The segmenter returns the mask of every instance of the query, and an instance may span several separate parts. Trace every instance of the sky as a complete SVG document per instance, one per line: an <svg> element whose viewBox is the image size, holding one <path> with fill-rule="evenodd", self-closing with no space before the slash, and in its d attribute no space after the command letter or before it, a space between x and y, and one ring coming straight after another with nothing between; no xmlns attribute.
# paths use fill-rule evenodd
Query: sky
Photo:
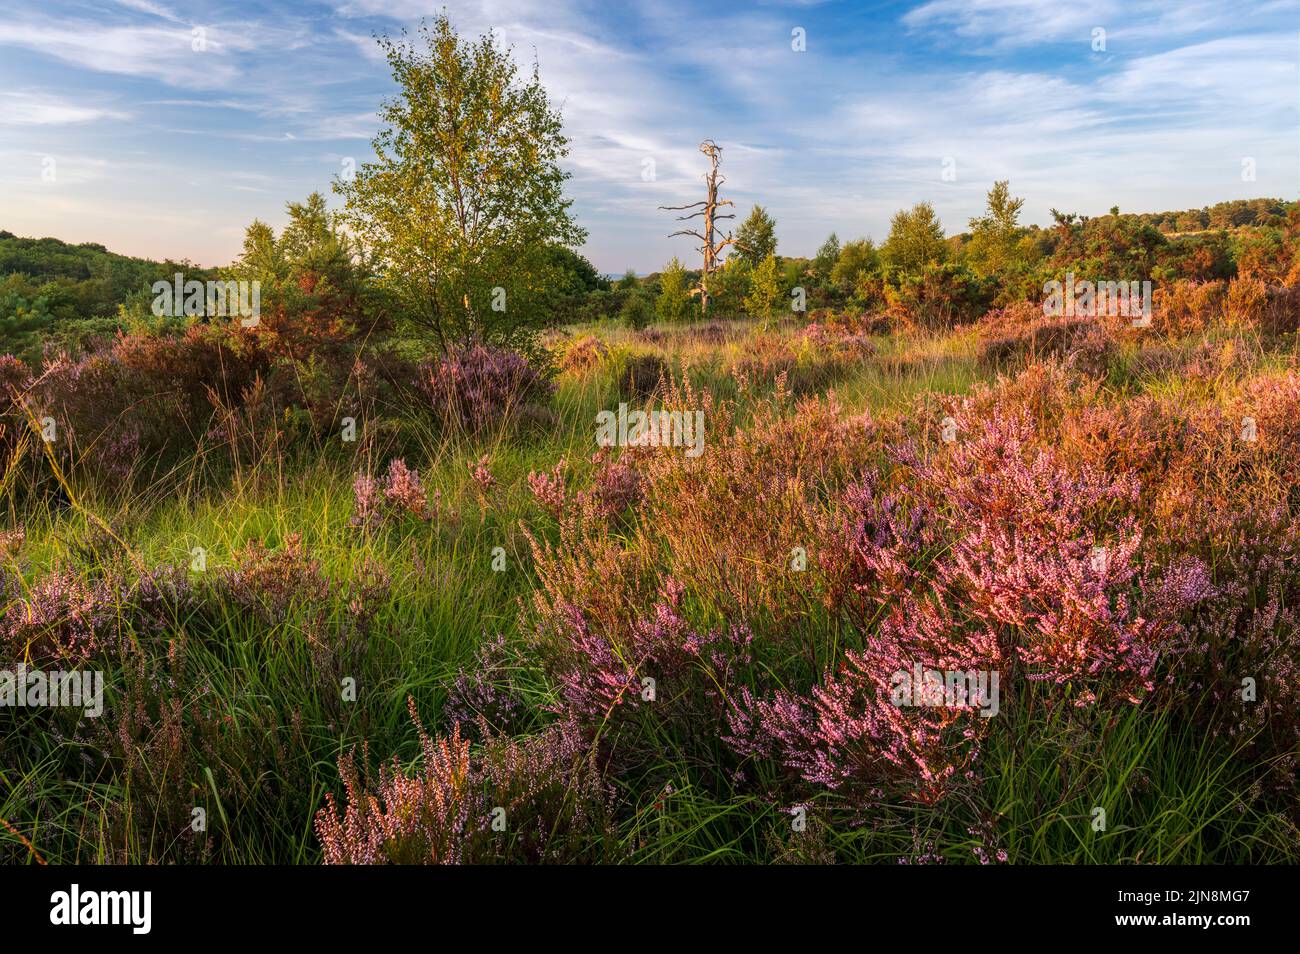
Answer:
<svg viewBox="0 0 1300 954"><path fill-rule="evenodd" d="M1207 3L1200 0L930 0L912 3L629 0L345 0L269 3L210 0L5 0L0 15L0 230L100 244L120 253L222 266L238 256L244 230L256 217L280 227L286 202L329 189L335 175L371 157L379 105L397 89L375 40L445 9L462 35L492 32L526 68L535 61L572 142L566 166L575 217L588 233L585 255L604 273L657 271L673 254L694 262L693 239L667 237L676 224L659 208L701 198L704 137L722 145L723 196L735 201L740 218L757 202L776 219L780 254L810 256L827 236L884 238L895 210L931 200L950 235L965 229L998 178L1026 200L1022 222L1047 224L1051 208L1082 213L1184 209L1252 196L1296 199L1300 190L1300 0Z"/></svg>

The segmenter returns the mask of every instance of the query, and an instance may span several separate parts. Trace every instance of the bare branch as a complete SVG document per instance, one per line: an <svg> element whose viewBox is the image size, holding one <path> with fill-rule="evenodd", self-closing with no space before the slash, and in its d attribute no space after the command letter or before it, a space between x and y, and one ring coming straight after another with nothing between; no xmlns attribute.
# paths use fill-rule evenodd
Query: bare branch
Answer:
<svg viewBox="0 0 1300 954"><path fill-rule="evenodd" d="M699 249L703 256L703 266L698 290L702 311L707 312L709 300L708 280L718 267L718 254L736 241L730 233L719 241L715 239L715 225L719 220L736 218L734 214L717 214L720 208L735 205L731 200L718 200L718 187L727 180L718 171L721 149L711 138L700 143L699 149L710 161L710 170L704 177L707 189L707 199L681 206L659 206L661 210L675 211L696 210L690 214L676 217L677 221L687 221L699 217L703 218L703 231L681 230L673 233L668 237L691 236L698 238L702 243Z"/></svg>

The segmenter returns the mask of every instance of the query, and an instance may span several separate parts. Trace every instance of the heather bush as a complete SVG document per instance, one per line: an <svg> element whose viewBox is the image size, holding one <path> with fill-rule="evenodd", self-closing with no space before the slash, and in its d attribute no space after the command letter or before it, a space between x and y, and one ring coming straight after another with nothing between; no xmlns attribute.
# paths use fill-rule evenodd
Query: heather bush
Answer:
<svg viewBox="0 0 1300 954"><path fill-rule="evenodd" d="M290 786L310 765L312 746L301 717L285 719L265 700L245 699L237 722L197 661L191 643L181 634L172 634L152 652L136 654L110 676L112 687L104 715L76 726L71 739L82 747L82 770L88 780L114 778L117 790L96 795L102 836L85 845L84 863L210 863L259 831L269 820L302 810ZM196 808L203 811L210 824L200 828L194 825Z"/></svg>
<svg viewBox="0 0 1300 954"><path fill-rule="evenodd" d="M36 418L53 418L56 438L50 448L68 465L73 464L99 480L120 482L144 464L165 463L200 445L211 426L214 395L229 400L248 391L265 364L257 355L241 356L197 326L178 337L129 335L77 359L63 354L48 360L27 392L26 404Z"/></svg>
<svg viewBox="0 0 1300 954"><path fill-rule="evenodd" d="M904 490L885 487L877 470L872 468L848 485L839 499L838 504L823 520L826 546L819 563L826 580L825 599L829 608L868 623L919 587L929 566L945 544L937 514L926 502L914 500Z"/></svg>
<svg viewBox="0 0 1300 954"><path fill-rule="evenodd" d="M759 334L742 349L737 349L727 368L741 392L777 388L801 396L811 395L824 390L845 372L858 355L847 349L841 349L835 345L819 346L805 336L793 340L774 334Z"/></svg>
<svg viewBox="0 0 1300 954"><path fill-rule="evenodd" d="M1290 334L1300 331L1300 266L1293 270L1289 284L1284 287L1269 287L1267 300L1260 322L1260 330L1267 334L1277 335Z"/></svg>
<svg viewBox="0 0 1300 954"><path fill-rule="evenodd" d="M475 434L509 425L538 416L553 391L553 386L519 354L477 343L453 349L440 359L423 362L419 369L419 386L436 420L454 431Z"/></svg>
<svg viewBox="0 0 1300 954"><path fill-rule="evenodd" d="M1096 467L1107 473L1132 475L1136 480L1143 498L1148 500L1158 491L1160 483L1171 466L1179 459L1191 425L1186 416L1176 404L1147 395L1139 395L1126 401L1113 404L1086 404L1061 419L1059 435L1062 452L1070 459Z"/></svg>
<svg viewBox="0 0 1300 954"><path fill-rule="evenodd" d="M804 399L790 409L780 393L757 403L747 427L729 427L732 408L693 397L685 387L670 406L702 406L709 431L706 451L700 458L688 458L679 451L648 455L640 465L646 482L639 526L660 536L674 572L704 594L715 610L758 623L758 617L776 622L800 613L809 584L803 568L808 567L815 577L819 559L820 524L817 503L825 498L826 488L847 481L864 463L874 434L869 421L854 420L844 414L834 396Z"/></svg>
<svg viewBox="0 0 1300 954"><path fill-rule="evenodd" d="M6 451L14 446L27 426L20 402L21 396L26 389L31 379L31 371L22 360L12 355L0 354L0 451Z"/></svg>
<svg viewBox="0 0 1300 954"><path fill-rule="evenodd" d="M488 512L492 505L492 501L498 482L492 471L492 460L491 455L484 454L476 461L467 462L470 480L470 484L480 510L481 519L486 521Z"/></svg>
<svg viewBox="0 0 1300 954"><path fill-rule="evenodd" d="M813 320L799 332L799 336L810 348L817 349L821 348L828 349L849 361L866 359L874 355L877 349L869 334L863 331L848 331L841 325L822 324Z"/></svg>
<svg viewBox="0 0 1300 954"><path fill-rule="evenodd" d="M1247 278L1238 278L1230 282L1227 291L1225 305L1225 314L1228 321L1241 325L1256 325L1264 315L1268 299L1268 287L1262 280Z"/></svg>
<svg viewBox="0 0 1300 954"><path fill-rule="evenodd" d="M990 722L960 700L939 706L901 707L891 697L891 675L916 667L954 672L999 672L1005 690L1015 692L1015 677L1050 683L1075 704L1137 702L1154 689L1155 666L1176 632L1169 616L1155 618L1137 608L1158 609L1168 590L1147 593L1134 558L1142 538L1125 509L1135 501L1136 485L1089 468L1072 468L1047 448L1035 447L1028 419L1004 415L985 420L967 415L959 423L960 440L931 450L896 448L903 472L887 483L873 472L849 486L826 534L832 542L824 562L827 602L861 633L861 648L850 648L806 695L780 688L766 698L743 687L730 714L731 742L740 754L776 761L805 783L839 792L859 805L901 785L920 800L935 800L972 772Z"/></svg>
<svg viewBox="0 0 1300 954"><path fill-rule="evenodd" d="M998 640L989 633L964 633L947 615L941 604L920 600L893 611L861 651L849 650L842 661L807 696L779 690L769 700L757 699L743 687L729 715L730 733L726 740L742 755L775 760L806 782L845 794L858 806L883 797L887 787L900 786L913 798L927 802L941 796L978 757L978 738L989 725L974 712L983 700L964 698L945 704L899 704L894 697L894 673L911 674L917 666L955 672L999 670Z"/></svg>
<svg viewBox="0 0 1300 954"><path fill-rule="evenodd" d="M1035 446L1027 417L1001 416L977 423L958 420L958 431L970 430L944 454L931 454L914 472L930 493L942 487L943 511L960 535L939 571L940 578L961 594L968 612L988 624L1015 630L1017 659L1028 667L1028 678L1072 685L1082 701L1092 699L1102 686L1118 697L1136 701L1151 688L1155 664L1169 633L1162 621L1146 618L1135 603L1142 602L1135 559L1142 538L1132 512L1138 500L1138 483L1129 475L1113 477L1089 466L1071 467L1051 447Z"/></svg>
<svg viewBox="0 0 1300 954"><path fill-rule="evenodd" d="M443 708L444 721L454 726L461 726L466 733L472 735L481 724L485 724L495 733L505 733L521 727L520 723L527 714L526 704L516 680L516 673L524 667L504 638L499 634L494 638L485 638L475 650L473 666L460 668L448 692L448 699Z"/></svg>
<svg viewBox="0 0 1300 954"><path fill-rule="evenodd" d="M614 459L607 448L600 448L591 460L595 468L590 488L578 494L578 506L597 519L614 519L639 506L645 497L642 479L629 454Z"/></svg>
<svg viewBox="0 0 1300 954"><path fill-rule="evenodd" d="M252 612L268 625L281 624L295 607L314 605L324 601L329 593L330 585L320 568L319 561L311 557L298 534L289 534L280 550L270 550L257 540L251 540L237 553L232 567L223 569L215 576L213 587L221 599L245 612Z"/></svg>
<svg viewBox="0 0 1300 954"><path fill-rule="evenodd" d="M0 619L0 643L4 648L6 669L23 662L37 668L78 668L118 650L120 633L115 588L107 581L87 580L73 570L57 570L37 579L25 593L16 580L11 580L3 593L7 604Z"/></svg>
<svg viewBox="0 0 1300 954"><path fill-rule="evenodd" d="M752 633L740 623L706 632L691 626L683 615L684 586L672 577L666 577L645 617L620 619L614 627L603 626L599 617L571 604L559 603L538 612L537 636L549 673L559 687L559 710L590 729L623 727L642 713L661 724L692 725L720 724L724 701L738 674L751 662ZM654 759L653 744L626 734L610 752L626 766L641 758Z"/></svg>
<svg viewBox="0 0 1300 954"><path fill-rule="evenodd" d="M1238 399L1234 403L1231 414L1232 418L1239 421L1249 420L1253 426L1246 442L1252 444L1251 452L1258 457L1262 457L1284 486L1292 488L1300 484L1300 371L1289 371L1256 375L1247 380Z"/></svg>
<svg viewBox="0 0 1300 954"><path fill-rule="evenodd" d="M565 473L568 465L566 459L561 458L549 472L529 472L527 479L528 485L534 498L543 509L557 517L562 513L568 501Z"/></svg>
<svg viewBox="0 0 1300 954"><path fill-rule="evenodd" d="M980 322L979 361L986 367L993 370L1003 369L1027 360L1055 359L1063 361L1085 373L1103 376L1111 362L1117 347L1113 336L1104 323L1095 318L1051 318L1040 315L1029 319L1025 312L1035 307L1021 303L987 313Z"/></svg>
<svg viewBox="0 0 1300 954"><path fill-rule="evenodd" d="M416 777L408 776L397 759L381 767L372 789L362 778L351 751L338 761L347 800L341 813L331 792L314 823L328 864L477 864L499 862L556 863L600 860L609 838L607 794L581 734L573 724L560 722L523 741L489 735L477 755L456 726L449 737L429 735L418 718L413 701L408 704L419 741L421 763Z"/></svg>
<svg viewBox="0 0 1300 954"><path fill-rule="evenodd" d="M624 357L619 376L620 395L631 401L641 401L653 396L670 373L668 364L661 355L654 353L634 353Z"/></svg>

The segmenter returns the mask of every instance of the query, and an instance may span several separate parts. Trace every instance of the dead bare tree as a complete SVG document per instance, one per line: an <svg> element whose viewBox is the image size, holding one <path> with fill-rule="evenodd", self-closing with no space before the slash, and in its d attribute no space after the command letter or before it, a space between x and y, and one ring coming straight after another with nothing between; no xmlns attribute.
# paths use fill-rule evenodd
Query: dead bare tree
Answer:
<svg viewBox="0 0 1300 954"><path fill-rule="evenodd" d="M708 197L704 200L678 207L660 206L662 210L678 211L695 210L686 215L677 217L677 221L686 221L699 217L703 217L702 230L685 229L672 233L669 237L688 235L698 238L702 244L699 248L703 255L703 269L698 289L700 294L702 312L707 313L709 301L708 285L711 276L717 268L719 254L736 240L729 231L721 240L715 239L716 223L723 219L735 219L735 214L718 214L718 208L735 205L731 200L718 200L718 188L726 180L718 172L721 148L711 139L700 143L699 150L710 160L711 170L705 176Z"/></svg>

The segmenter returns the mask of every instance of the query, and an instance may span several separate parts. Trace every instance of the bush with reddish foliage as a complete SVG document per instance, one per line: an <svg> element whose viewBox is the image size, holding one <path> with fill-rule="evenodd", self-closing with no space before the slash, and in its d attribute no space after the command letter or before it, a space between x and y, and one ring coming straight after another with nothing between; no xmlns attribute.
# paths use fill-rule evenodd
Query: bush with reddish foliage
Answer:
<svg viewBox="0 0 1300 954"><path fill-rule="evenodd" d="M329 582L320 569L319 561L311 557L298 534L289 534L280 550L270 550L257 540L250 541L235 556L234 566L223 570L216 576L214 584L217 593L226 601L246 611L251 611L269 625L284 622L293 607L317 604L325 600L330 588Z"/></svg>
<svg viewBox="0 0 1300 954"><path fill-rule="evenodd" d="M47 361L26 393L25 404L36 419L52 418L56 437L50 448L67 464L74 463L92 475L121 482L139 466L168 462L202 444L212 424L214 398L229 401L249 390L267 363L257 355L239 355L213 335L196 325L180 336L128 335L82 357L59 355Z"/></svg>
<svg viewBox="0 0 1300 954"><path fill-rule="evenodd" d="M1194 281L1178 280L1171 283L1162 283L1153 289L1153 324L1155 328L1169 334L1183 334L1200 331L1222 318L1224 314L1228 283L1223 281Z"/></svg>

